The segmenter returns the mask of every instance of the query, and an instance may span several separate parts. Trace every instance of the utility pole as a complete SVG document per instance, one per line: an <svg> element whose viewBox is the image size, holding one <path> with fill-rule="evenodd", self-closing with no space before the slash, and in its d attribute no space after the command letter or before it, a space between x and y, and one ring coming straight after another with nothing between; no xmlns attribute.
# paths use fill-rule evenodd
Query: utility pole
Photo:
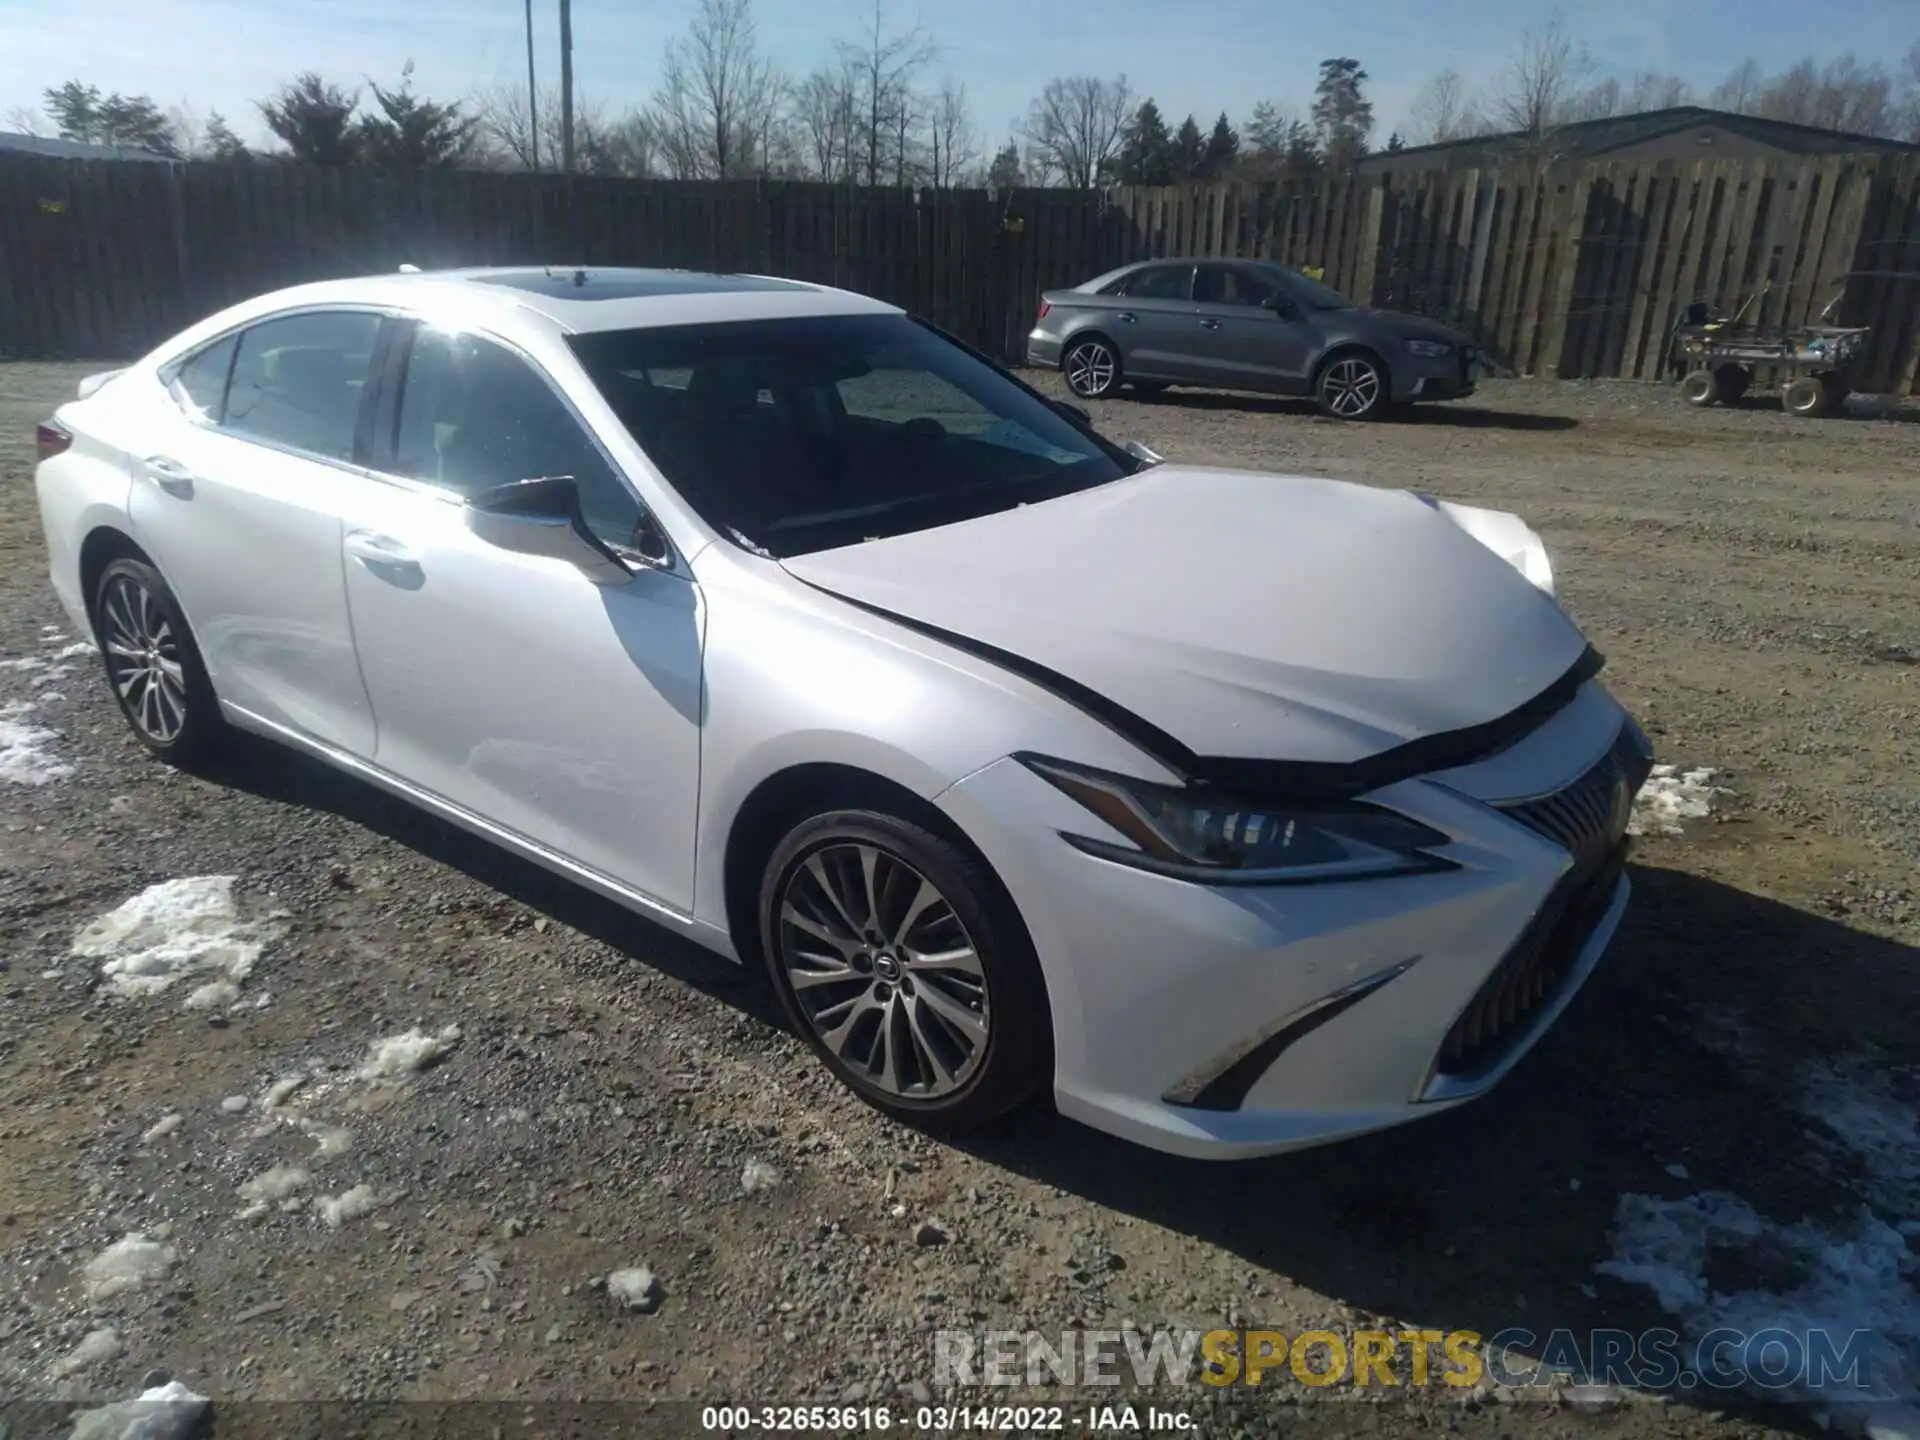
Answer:
<svg viewBox="0 0 1920 1440"><path fill-rule="evenodd" d="M533 0L525 0L526 42L528 71L530 168L537 173L539 167L539 138L537 104L537 89L533 21Z"/></svg>
<svg viewBox="0 0 1920 1440"><path fill-rule="evenodd" d="M562 152L562 171L570 175L574 170L574 102L571 9L571 0L559 0L561 60Z"/></svg>

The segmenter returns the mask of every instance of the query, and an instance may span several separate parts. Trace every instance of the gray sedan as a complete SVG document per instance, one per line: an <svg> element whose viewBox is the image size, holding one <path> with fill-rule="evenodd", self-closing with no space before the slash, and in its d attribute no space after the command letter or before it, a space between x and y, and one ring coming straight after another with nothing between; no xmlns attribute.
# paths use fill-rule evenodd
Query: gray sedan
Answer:
<svg viewBox="0 0 1920 1440"><path fill-rule="evenodd" d="M1136 262L1075 287L1045 292L1026 346L1028 364L1060 369L1076 395L1091 399L1111 397L1123 383L1150 394L1175 384L1313 397L1325 413L1341 419L1372 419L1392 404L1463 397L1474 392L1480 357L1467 336L1419 317L1357 307L1330 288L1282 265L1255 261L1182 259Z"/></svg>

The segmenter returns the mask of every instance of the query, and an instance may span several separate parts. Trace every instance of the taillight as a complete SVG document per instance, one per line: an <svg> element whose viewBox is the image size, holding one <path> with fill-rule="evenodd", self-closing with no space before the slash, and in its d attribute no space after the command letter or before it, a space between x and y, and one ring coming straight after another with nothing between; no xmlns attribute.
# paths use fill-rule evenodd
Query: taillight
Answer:
<svg viewBox="0 0 1920 1440"><path fill-rule="evenodd" d="M1039 303L1036 316L1036 321L1044 318L1050 313L1051 307L1050 302L1043 298Z"/></svg>
<svg viewBox="0 0 1920 1440"><path fill-rule="evenodd" d="M43 422L36 425L35 433L37 460L43 462L66 451L72 443L72 435L61 426L51 422Z"/></svg>

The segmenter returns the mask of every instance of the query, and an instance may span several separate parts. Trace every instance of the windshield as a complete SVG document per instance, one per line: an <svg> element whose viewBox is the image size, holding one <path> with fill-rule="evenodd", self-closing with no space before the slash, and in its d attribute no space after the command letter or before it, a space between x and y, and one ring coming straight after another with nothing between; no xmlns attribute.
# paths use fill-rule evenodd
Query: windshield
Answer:
<svg viewBox="0 0 1920 1440"><path fill-rule="evenodd" d="M1107 483L1136 467L987 362L905 315L857 315L649 328L572 336L569 341L594 383L668 481L711 526L756 552L782 558L937 526Z"/></svg>
<svg viewBox="0 0 1920 1440"><path fill-rule="evenodd" d="M1299 272L1282 267L1281 272L1289 290L1306 308L1318 310L1339 310L1353 308L1352 302L1330 287Z"/></svg>

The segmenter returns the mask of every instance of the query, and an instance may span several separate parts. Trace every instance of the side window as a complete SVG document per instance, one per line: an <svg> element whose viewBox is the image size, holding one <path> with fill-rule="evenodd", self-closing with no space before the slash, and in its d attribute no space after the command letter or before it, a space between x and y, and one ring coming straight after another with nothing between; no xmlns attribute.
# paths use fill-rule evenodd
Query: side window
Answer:
<svg viewBox="0 0 1920 1440"><path fill-rule="evenodd" d="M376 314L355 312L315 312L262 322L241 334L222 424L230 431L336 459L351 460L361 398L381 320Z"/></svg>
<svg viewBox="0 0 1920 1440"><path fill-rule="evenodd" d="M1278 283L1255 270L1221 265L1202 265L1198 272L1197 298L1206 303L1258 307L1280 292Z"/></svg>
<svg viewBox="0 0 1920 1440"><path fill-rule="evenodd" d="M1168 300L1185 300L1190 298L1193 270L1190 265L1174 266L1154 266L1135 273L1127 282L1124 293L1130 298Z"/></svg>
<svg viewBox="0 0 1920 1440"><path fill-rule="evenodd" d="M238 336L228 336L189 357L174 368L169 388L176 401L192 418L209 423L219 423L226 395L228 378L238 340Z"/></svg>
<svg viewBox="0 0 1920 1440"><path fill-rule="evenodd" d="M585 517L596 534L610 543L633 545L641 507L581 424L547 382L527 361L496 343L469 335L422 327L414 336L396 417L394 469L399 473L468 495L525 479L572 476L578 488Z"/></svg>

